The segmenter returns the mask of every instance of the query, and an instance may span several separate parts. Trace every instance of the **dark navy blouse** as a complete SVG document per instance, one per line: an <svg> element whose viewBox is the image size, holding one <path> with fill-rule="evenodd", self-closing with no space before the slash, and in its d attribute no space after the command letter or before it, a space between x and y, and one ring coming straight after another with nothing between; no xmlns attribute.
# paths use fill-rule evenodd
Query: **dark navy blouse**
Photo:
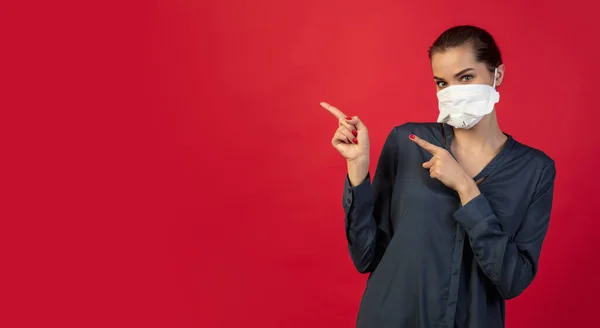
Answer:
<svg viewBox="0 0 600 328"><path fill-rule="evenodd" d="M475 178L482 193L462 207L458 193L429 176L421 164L430 159L431 155L408 138L412 132L426 141L449 150L453 135L452 126L436 123L407 123L393 129L387 138L380 156L372 184L369 177L359 185L353 187L346 176L343 204L346 215L346 232L351 259L360 273L370 273L358 313L357 328L417 328L448 327L488 328L505 327L505 300L517 296L532 282L538 267L538 260L545 235L548 228L553 196L555 169L554 161L542 152L517 142L510 136L500 152Z"/></svg>

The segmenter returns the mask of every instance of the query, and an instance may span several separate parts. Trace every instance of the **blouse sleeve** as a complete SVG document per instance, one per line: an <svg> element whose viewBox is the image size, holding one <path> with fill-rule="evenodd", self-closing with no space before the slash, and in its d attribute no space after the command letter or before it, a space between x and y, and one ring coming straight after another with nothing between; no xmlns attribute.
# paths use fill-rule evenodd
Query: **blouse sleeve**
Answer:
<svg viewBox="0 0 600 328"><path fill-rule="evenodd" d="M347 175L345 181L343 199L343 206L345 213L345 228L350 256L357 270L362 273L373 272L378 264L391 238L389 225L391 197L398 163L396 134L394 129L387 137L378 162L372 184L369 176L360 184L356 186L351 185Z"/></svg>
<svg viewBox="0 0 600 328"><path fill-rule="evenodd" d="M513 298L522 293L533 280L538 268L538 261L545 236L548 228L553 199L554 183L556 174L554 162L543 169L532 201L529 206L520 228L513 237L504 231L501 223L493 211L489 202L482 193L455 212L454 217L465 229L474 254L482 270L494 284L505 299Z"/></svg>

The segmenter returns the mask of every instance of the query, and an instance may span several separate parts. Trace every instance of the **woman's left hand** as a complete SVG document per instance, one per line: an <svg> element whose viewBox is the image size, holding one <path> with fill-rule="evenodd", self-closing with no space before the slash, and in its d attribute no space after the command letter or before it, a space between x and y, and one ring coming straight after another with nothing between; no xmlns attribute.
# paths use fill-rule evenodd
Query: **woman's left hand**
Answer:
<svg viewBox="0 0 600 328"><path fill-rule="evenodd" d="M410 139L424 149L433 155L431 159L423 164L424 168L429 170L431 177L437 179L448 187L458 192L463 205L480 194L478 187L471 177L469 177L462 167L446 149L432 144L416 136L411 134Z"/></svg>

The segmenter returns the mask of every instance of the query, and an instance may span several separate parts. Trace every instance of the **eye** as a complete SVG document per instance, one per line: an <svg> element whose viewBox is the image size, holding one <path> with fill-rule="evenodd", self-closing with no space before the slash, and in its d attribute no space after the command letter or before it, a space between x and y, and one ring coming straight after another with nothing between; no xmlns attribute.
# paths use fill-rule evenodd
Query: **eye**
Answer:
<svg viewBox="0 0 600 328"><path fill-rule="evenodd" d="M446 86L446 82L444 81L439 80L437 81L436 82L437 87L442 88Z"/></svg>
<svg viewBox="0 0 600 328"><path fill-rule="evenodd" d="M460 82L468 82L473 79L473 75L463 75L460 80L462 81Z"/></svg>

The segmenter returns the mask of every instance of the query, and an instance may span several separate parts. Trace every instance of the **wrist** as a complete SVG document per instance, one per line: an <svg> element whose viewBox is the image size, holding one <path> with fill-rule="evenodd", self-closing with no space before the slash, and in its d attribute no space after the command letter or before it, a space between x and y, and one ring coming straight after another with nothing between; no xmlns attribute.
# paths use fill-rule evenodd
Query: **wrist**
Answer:
<svg viewBox="0 0 600 328"><path fill-rule="evenodd" d="M478 196L481 193L477 185L472 178L467 178L463 183L458 186L457 191L461 200L462 205L464 205L474 198Z"/></svg>
<svg viewBox="0 0 600 328"><path fill-rule="evenodd" d="M365 160L356 160L348 161L347 163L348 175L351 185L354 186L360 185L366 178L368 174L369 166L369 162L368 158Z"/></svg>
<svg viewBox="0 0 600 328"><path fill-rule="evenodd" d="M366 164L367 165L369 164L370 158L368 155L362 155L353 159L347 159L347 162L348 166L362 166Z"/></svg>

